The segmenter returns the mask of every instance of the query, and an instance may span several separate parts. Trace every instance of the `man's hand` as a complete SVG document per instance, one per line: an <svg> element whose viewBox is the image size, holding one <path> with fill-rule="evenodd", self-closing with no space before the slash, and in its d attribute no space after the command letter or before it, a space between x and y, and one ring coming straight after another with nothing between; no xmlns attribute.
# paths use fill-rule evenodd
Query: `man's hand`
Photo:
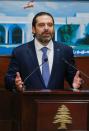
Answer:
<svg viewBox="0 0 89 131"><path fill-rule="evenodd" d="M19 72L16 73L15 84L16 86L18 91L23 91L23 81L22 80Z"/></svg>
<svg viewBox="0 0 89 131"><path fill-rule="evenodd" d="M73 84L72 85L74 90L77 90L79 87L80 89L80 87L83 82L83 80L80 76L80 71L77 71L74 77Z"/></svg>

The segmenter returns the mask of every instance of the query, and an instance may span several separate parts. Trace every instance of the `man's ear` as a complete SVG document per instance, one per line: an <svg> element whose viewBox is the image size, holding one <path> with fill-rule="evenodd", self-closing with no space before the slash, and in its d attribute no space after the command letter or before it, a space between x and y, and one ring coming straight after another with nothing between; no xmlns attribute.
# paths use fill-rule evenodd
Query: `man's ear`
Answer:
<svg viewBox="0 0 89 131"><path fill-rule="evenodd" d="M32 33L35 34L35 29L36 28L32 27Z"/></svg>

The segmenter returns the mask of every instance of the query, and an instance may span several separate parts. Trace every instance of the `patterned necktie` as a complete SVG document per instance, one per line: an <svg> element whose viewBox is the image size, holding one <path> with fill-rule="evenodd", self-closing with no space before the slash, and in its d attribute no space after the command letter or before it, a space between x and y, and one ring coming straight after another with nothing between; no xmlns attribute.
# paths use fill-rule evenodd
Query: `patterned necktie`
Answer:
<svg viewBox="0 0 89 131"><path fill-rule="evenodd" d="M43 53L42 58L42 63L44 63L43 65L42 68L42 76L46 87L47 87L50 75L49 68L48 60L47 62L45 62L44 64L45 59L48 59L47 54L47 49L49 48L45 47L44 47L41 49Z"/></svg>

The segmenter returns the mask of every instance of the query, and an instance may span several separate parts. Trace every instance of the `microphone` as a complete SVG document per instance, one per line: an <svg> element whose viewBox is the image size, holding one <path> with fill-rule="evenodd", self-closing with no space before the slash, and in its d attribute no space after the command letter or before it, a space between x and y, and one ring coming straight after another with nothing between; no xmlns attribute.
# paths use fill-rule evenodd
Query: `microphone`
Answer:
<svg viewBox="0 0 89 131"><path fill-rule="evenodd" d="M38 66L26 77L25 78L23 82L24 83L23 86L26 86L24 85L28 79L29 78L42 66L48 61L48 58L45 58L43 63L42 63Z"/></svg>
<svg viewBox="0 0 89 131"><path fill-rule="evenodd" d="M64 58L61 59L66 63L66 64L70 66L77 71L79 71L84 77L89 79L89 76L82 71L77 68L71 64ZM71 89L73 88L70 88L71 90L77 92L79 92L81 91L80 90L76 88ZM86 92L87 91L83 90L80 92ZM88 90L87 93L88 92L89 92Z"/></svg>
<svg viewBox="0 0 89 131"><path fill-rule="evenodd" d="M89 79L89 76L82 71L77 68L71 64L64 58L62 58L63 61L70 66L77 71L81 71L79 72L84 76Z"/></svg>

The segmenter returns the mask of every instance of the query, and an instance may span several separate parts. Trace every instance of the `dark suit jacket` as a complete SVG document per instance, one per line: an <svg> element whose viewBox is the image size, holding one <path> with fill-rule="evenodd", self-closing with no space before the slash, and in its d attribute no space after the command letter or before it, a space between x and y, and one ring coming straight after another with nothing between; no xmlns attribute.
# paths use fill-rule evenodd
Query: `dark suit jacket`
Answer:
<svg viewBox="0 0 89 131"><path fill-rule="evenodd" d="M37 58L34 44L34 40L30 42L29 42L18 47L13 50L11 61L9 66L8 71L5 77L5 81L6 87L7 89L11 90L15 87L14 82L15 75L17 71L20 72L23 82L25 78L33 71L39 66ZM69 63L74 65L74 60L72 48L68 46L64 45L60 43L54 42L54 54L53 65L51 74L47 89L63 89L64 87L64 78L66 78L66 79L69 83L71 85L76 71L70 66L64 62L63 58L67 60ZM38 68L25 82L26 88L30 90L31 89L44 89L46 88L43 80L41 75L40 68Z"/></svg>

